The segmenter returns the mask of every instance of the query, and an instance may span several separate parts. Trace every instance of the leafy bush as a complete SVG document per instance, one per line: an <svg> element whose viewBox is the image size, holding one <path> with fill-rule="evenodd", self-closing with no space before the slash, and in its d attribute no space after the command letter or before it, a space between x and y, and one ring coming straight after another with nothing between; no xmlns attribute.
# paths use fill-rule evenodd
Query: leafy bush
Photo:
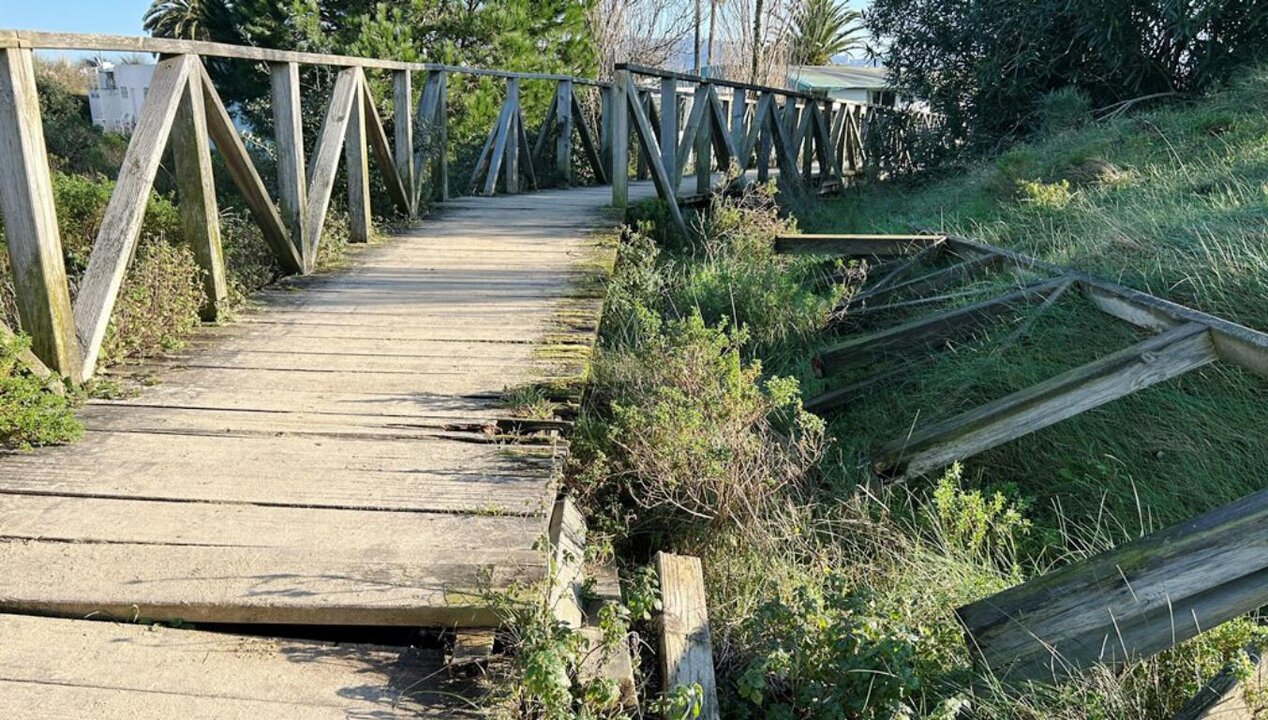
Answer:
<svg viewBox="0 0 1268 720"><path fill-rule="evenodd" d="M48 390L44 381L28 372L21 363L20 354L29 348L29 342L21 336L0 337L0 445L19 448L68 442L79 437L83 429L74 417L69 399Z"/></svg>
<svg viewBox="0 0 1268 720"><path fill-rule="evenodd" d="M1087 94L1075 87L1070 86L1046 93L1039 99L1040 132L1050 135L1081 128L1091 121L1091 101Z"/></svg>
<svg viewBox="0 0 1268 720"><path fill-rule="evenodd" d="M145 243L138 250L119 293L101 352L102 364L112 364L130 357L151 355L178 347L199 323L198 311L204 299L199 270L189 249L184 246L176 246L160 240Z"/></svg>
<svg viewBox="0 0 1268 720"><path fill-rule="evenodd" d="M761 717L792 720L798 718L821 720L885 720L911 714L907 701L922 685L914 666L915 652L914 635L892 626L876 614L869 596L852 591L848 577L832 570L821 584L804 583L785 592L785 597L764 603L744 625L743 632L751 636L754 656L737 682L740 701L727 717Z"/></svg>

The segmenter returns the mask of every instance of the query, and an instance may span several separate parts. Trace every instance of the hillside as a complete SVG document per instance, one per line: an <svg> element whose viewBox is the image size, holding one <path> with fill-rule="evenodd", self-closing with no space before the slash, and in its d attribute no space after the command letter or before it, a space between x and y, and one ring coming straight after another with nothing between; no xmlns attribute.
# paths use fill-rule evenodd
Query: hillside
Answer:
<svg viewBox="0 0 1268 720"><path fill-rule="evenodd" d="M1268 119L1268 68L1247 71L1227 89L1200 100L1172 104L1099 123L1061 109L1065 127L989 160L926 182L864 187L798 216L804 229L814 232L902 232L934 228L1020 251L1051 262L1071 266L1263 330L1268 328ZM965 476L987 486L1008 489L1054 522L1095 528L1104 540L1173 522L1263 488L1268 451L1259 435L1268 383L1239 370L1220 366L1196 372L967 461ZM835 433L857 450L902 434L916 422L944 416L1033 383L1133 342L1136 330L1098 314L1071 295L1041 317L1025 340L994 348L1009 332L979 338L906 375L833 419Z"/></svg>

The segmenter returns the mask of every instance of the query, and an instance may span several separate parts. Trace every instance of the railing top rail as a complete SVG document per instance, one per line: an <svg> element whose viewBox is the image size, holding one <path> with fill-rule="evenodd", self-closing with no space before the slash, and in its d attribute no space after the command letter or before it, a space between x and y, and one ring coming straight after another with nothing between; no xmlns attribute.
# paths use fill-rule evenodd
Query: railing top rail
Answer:
<svg viewBox="0 0 1268 720"><path fill-rule="evenodd" d="M850 100L841 100L785 88L747 83L717 78L711 78L630 63L618 63L614 66L618 70L627 70L635 74L694 83L705 83L735 89L770 93L788 97L819 102L829 101L879 110L893 110L894 108Z"/></svg>
<svg viewBox="0 0 1268 720"><path fill-rule="evenodd" d="M171 54L190 54L208 57L282 63L293 62L302 64L412 71L439 71L484 76L535 80L568 81L584 85L604 86L609 84L598 80L559 74L522 72L427 63L419 63L339 55L293 51L201 41L135 36L77 33L60 33L36 31L0 29L0 48L15 48Z"/></svg>

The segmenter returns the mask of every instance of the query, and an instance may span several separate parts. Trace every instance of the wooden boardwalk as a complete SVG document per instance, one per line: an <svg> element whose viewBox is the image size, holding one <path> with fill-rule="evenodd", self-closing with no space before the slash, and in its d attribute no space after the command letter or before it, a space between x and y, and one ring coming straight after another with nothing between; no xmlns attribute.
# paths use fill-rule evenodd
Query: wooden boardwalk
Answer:
<svg viewBox="0 0 1268 720"><path fill-rule="evenodd" d="M600 311L593 275L616 251L594 231L613 228L609 189L600 187L452 201L413 230L357 252L347 272L293 279L260 295L260 306L228 325L206 329L180 354L129 372L141 389L125 399L92 402L80 413L88 432L76 445L0 456L0 612L0 712L5 717L52 717L47 708L69 708L66 716L123 717L169 717L176 707L193 716L322 716L394 716L371 707L400 680L395 650L322 646L89 622L83 620L403 626L491 626L499 621L484 594L544 579L548 562L539 542L546 533L562 446L555 432L516 433L501 399L505 388L581 374ZM186 671L202 693L188 704L167 705ZM239 693L217 694L219 673L247 672ZM262 675L280 677L286 691L255 685ZM166 699L157 704L134 702L153 693ZM652 188L639 183L635 196L650 196Z"/></svg>

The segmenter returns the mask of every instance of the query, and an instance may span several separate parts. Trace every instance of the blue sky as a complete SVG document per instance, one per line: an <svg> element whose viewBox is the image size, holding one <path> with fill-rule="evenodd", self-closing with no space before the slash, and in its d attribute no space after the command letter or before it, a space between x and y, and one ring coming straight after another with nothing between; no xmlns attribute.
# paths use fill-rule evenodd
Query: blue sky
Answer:
<svg viewBox="0 0 1268 720"><path fill-rule="evenodd" d="M142 34L142 18L150 4L150 0L111 0L105 3L98 0L0 0L0 28L13 29L136 35Z"/></svg>

